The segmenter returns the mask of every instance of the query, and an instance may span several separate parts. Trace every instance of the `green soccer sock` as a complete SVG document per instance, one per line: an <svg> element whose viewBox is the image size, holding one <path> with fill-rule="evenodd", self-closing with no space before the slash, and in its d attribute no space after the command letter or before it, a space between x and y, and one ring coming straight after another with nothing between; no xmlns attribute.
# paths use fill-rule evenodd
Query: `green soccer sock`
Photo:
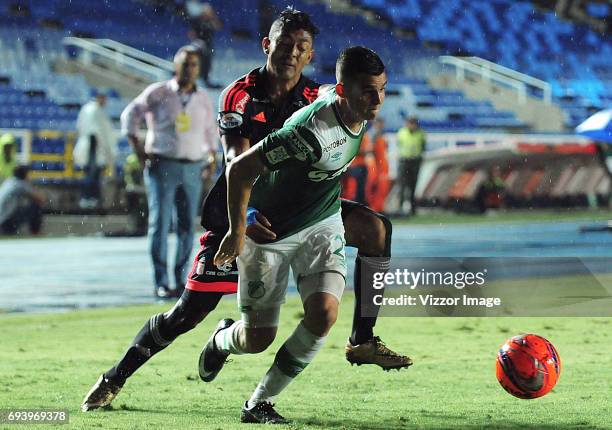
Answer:
<svg viewBox="0 0 612 430"><path fill-rule="evenodd" d="M305 328L303 322L300 323L292 334L277 352L274 363L259 384L253 393L248 403L248 407L251 408L257 403L265 401L273 403L275 399L291 382L314 358L325 342L326 337L320 337L313 334Z"/></svg>

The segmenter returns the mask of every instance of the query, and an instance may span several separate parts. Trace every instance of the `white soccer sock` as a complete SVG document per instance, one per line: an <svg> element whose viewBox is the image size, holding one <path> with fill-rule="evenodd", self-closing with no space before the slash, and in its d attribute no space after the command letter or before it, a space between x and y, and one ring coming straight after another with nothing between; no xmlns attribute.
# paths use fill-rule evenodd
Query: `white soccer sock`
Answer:
<svg viewBox="0 0 612 430"><path fill-rule="evenodd" d="M241 346L239 340L239 335L244 325L243 320L238 320L229 327L220 331L216 334L214 339L217 349L223 352L227 352L238 355L247 353Z"/></svg>
<svg viewBox="0 0 612 430"><path fill-rule="evenodd" d="M248 402L248 407L252 408L256 403L266 401L273 403L276 396L280 394L290 383L314 358L325 342L326 337L320 337L313 334L305 328L302 321L292 334L277 352L274 363L256 388Z"/></svg>

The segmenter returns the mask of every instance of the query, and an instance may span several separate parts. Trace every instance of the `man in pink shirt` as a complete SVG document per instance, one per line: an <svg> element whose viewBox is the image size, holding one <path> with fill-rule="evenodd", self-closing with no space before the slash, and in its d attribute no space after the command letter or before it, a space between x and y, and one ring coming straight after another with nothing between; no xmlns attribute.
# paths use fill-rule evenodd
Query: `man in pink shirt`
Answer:
<svg viewBox="0 0 612 430"><path fill-rule="evenodd" d="M151 84L125 108L121 116L122 129L143 167L149 210L149 247L153 263L155 292L158 297L165 298L179 295L186 281L186 271L192 248L194 229L193 224L201 191L201 175L204 165L213 161L216 147L216 129L215 112L207 93L196 85L200 67L198 50L187 45L179 49L174 57L175 75L172 80ZM167 238L175 206L176 207L178 240L174 271L174 275L177 291L170 290L167 266ZM137 135L142 121L146 121L147 133L144 146Z"/></svg>

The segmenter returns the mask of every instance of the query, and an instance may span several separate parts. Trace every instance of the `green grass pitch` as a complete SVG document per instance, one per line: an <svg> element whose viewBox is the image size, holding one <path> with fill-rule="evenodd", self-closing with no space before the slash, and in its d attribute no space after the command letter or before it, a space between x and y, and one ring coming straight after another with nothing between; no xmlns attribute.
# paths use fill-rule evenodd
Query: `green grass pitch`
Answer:
<svg viewBox="0 0 612 430"><path fill-rule="evenodd" d="M345 294L338 323L331 332L325 347L316 359L282 395L276 409L292 421L285 429L468 429L519 428L523 429L612 428L612 411L610 407L612 373L611 356L612 318L380 318L376 331L391 347L411 356L415 363L409 370L386 372L372 366L351 367L344 359L343 348L349 333L352 310L352 294ZM196 364L200 349L219 318L237 315L234 299L228 299L201 325L154 358L130 379L109 410L84 413L79 411L80 402L98 376L120 356L136 332L150 315L166 310L168 306L140 306L82 311L60 314L0 316L2 343L0 352L0 409L40 408L70 410L70 423L60 428L89 429L229 429L254 427L238 423L241 406L272 361L274 353L301 317L301 305L296 297L291 297L283 308L281 326L277 340L268 351L256 356L235 356L213 383L205 384L198 379ZM536 400L519 400L506 393L495 379L494 365L497 349L507 337L524 332L533 332L548 338L558 349L562 362L561 380L551 394ZM22 426L0 424L0 428L27 428ZM31 425L35 430L53 426Z"/></svg>

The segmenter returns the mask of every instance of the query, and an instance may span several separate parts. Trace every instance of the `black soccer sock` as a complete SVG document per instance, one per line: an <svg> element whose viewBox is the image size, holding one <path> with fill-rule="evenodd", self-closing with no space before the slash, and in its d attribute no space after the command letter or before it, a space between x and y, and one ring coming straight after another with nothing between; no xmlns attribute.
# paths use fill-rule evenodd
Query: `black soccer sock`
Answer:
<svg viewBox="0 0 612 430"><path fill-rule="evenodd" d="M198 325L210 311L216 308L224 293L210 292L200 292L185 290L176 304L169 312L152 316L143 326L120 361L113 367L105 373L105 377L120 385L152 357L172 343L178 336L189 331Z"/></svg>
<svg viewBox="0 0 612 430"><path fill-rule="evenodd" d="M375 326L380 306L375 304L373 299L375 295L379 295L384 294L384 289L373 289L373 282L374 273L387 273L390 263L390 257L367 257L358 255L355 262L354 281L355 305L353 317L352 333L349 340L353 345L357 345L367 341L373 337L373 327ZM362 310L367 310L367 316L362 316Z"/></svg>
<svg viewBox="0 0 612 430"><path fill-rule="evenodd" d="M113 367L105 373L105 377L122 386L127 378L128 378L154 355L168 346L174 339L166 339L160 335L160 326L163 322L164 318L163 314L158 314L151 317L144 325L134 339L122 359Z"/></svg>

